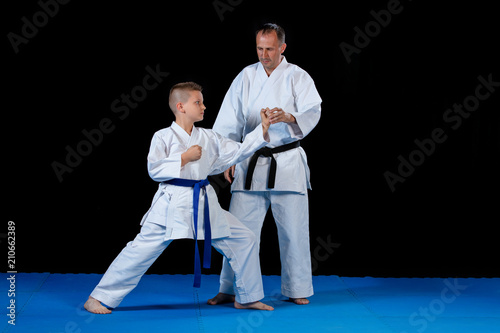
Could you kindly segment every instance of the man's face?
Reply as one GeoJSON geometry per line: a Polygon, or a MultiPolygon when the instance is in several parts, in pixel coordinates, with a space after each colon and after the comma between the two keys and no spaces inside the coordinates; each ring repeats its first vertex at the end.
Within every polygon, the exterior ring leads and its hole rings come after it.
{"type": "Polygon", "coordinates": [[[286,45],[284,42],[280,47],[276,32],[272,30],[272,32],[264,34],[260,31],[256,37],[257,53],[260,61],[269,76],[274,69],[278,66],[281,60],[281,54],[285,51],[286,45]]]}

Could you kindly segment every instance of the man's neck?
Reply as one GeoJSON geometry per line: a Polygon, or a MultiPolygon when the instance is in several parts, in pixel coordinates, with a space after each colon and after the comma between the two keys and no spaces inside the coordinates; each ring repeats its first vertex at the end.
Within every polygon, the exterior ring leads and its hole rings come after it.
{"type": "Polygon", "coordinates": [[[280,57],[280,61],[277,66],[272,69],[269,72],[268,69],[264,68],[268,77],[272,74],[272,73],[281,63],[284,57],[282,54],[280,57]]]}

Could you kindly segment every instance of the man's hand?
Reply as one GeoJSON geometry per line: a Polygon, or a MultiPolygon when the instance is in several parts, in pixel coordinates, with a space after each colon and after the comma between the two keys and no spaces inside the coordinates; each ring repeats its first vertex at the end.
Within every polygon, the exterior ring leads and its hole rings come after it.
{"type": "Polygon", "coordinates": [[[201,146],[197,145],[193,145],[185,152],[181,155],[181,166],[183,166],[190,162],[192,162],[200,159],[202,155],[202,150],[201,146]]]}
{"type": "Polygon", "coordinates": [[[232,179],[234,179],[235,167],[235,165],[231,166],[231,167],[224,171],[224,176],[227,181],[231,184],[232,183],[232,179]]]}
{"type": "Polygon", "coordinates": [[[296,120],[294,116],[289,113],[286,112],[280,108],[276,107],[272,109],[266,108],[266,115],[268,116],[270,124],[275,124],[280,122],[291,123],[296,123],[296,120]]]}

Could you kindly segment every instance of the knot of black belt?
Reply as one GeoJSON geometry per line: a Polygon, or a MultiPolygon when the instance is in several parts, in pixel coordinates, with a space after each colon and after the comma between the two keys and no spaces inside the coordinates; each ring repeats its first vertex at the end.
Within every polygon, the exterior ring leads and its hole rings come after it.
{"type": "Polygon", "coordinates": [[[247,172],[245,186],[245,190],[250,190],[254,171],[259,157],[262,156],[271,158],[271,163],[269,171],[268,183],[267,188],[272,189],[274,188],[276,175],[277,164],[273,154],[282,152],[296,148],[300,147],[300,141],[296,141],[291,143],[273,148],[264,147],[256,151],[251,158],[247,172]]]}

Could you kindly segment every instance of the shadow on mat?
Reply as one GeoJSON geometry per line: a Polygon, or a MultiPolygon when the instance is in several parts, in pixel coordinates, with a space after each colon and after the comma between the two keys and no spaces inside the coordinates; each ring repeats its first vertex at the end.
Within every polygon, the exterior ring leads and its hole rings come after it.
{"type": "Polygon", "coordinates": [[[175,305],[169,304],[170,305],[162,304],[158,304],[156,305],[149,305],[127,306],[122,306],[112,309],[110,309],[114,312],[131,311],[154,310],[173,310],[186,309],[190,309],[194,310],[197,306],[193,304],[173,304],[175,305]]]}

